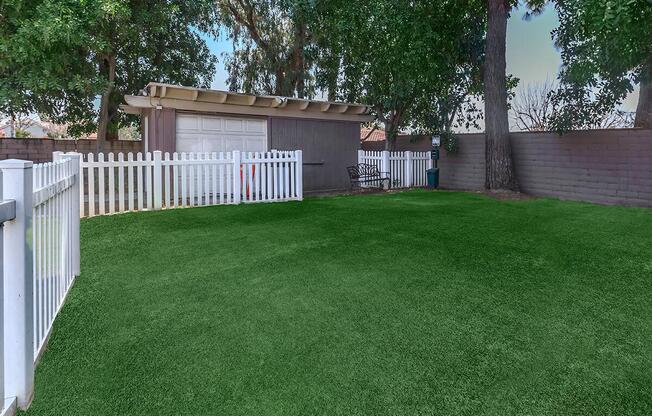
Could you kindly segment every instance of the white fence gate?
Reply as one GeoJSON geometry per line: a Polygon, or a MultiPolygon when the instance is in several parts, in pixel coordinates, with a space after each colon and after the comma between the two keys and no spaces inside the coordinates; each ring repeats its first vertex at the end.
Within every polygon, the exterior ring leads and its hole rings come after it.
{"type": "Polygon", "coordinates": [[[237,151],[222,153],[163,153],[156,151],[152,153],[122,154],[108,153],[106,160],[104,154],[99,153],[96,160],[94,154],[88,154],[81,164],[80,208],[82,216],[92,216],[139,210],[158,210],[164,208],[173,208],[214,205],[299,200],[303,200],[302,163],[302,151],[242,152],[237,151]]]}
{"type": "Polygon", "coordinates": [[[33,165],[31,161],[7,160],[0,162],[2,178],[0,213],[2,228],[3,283],[0,287],[0,341],[0,398],[5,400],[1,415],[14,413],[16,405],[24,410],[29,404],[33,394],[33,381],[35,364],[43,350],[55,319],[74,280],[79,273],[79,155],[65,155],[56,152],[51,163],[33,165]]]}
{"type": "Polygon", "coordinates": [[[433,167],[429,152],[414,152],[410,151],[400,152],[378,151],[369,151],[359,150],[358,155],[358,163],[364,163],[376,166],[380,172],[384,172],[390,174],[390,188],[399,188],[422,187],[427,185],[427,179],[426,170],[433,167]]]}

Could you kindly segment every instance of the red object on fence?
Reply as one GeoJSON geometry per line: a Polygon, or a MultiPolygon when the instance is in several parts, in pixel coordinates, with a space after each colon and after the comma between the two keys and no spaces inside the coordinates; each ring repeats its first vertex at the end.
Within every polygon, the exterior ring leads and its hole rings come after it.
{"type": "MultiPolygon", "coordinates": [[[[243,173],[243,170],[244,164],[241,164],[240,166],[240,170],[241,184],[244,180],[243,173]]],[[[248,182],[249,181],[245,182],[246,188],[246,195],[248,199],[249,197],[249,191],[250,191],[248,182]]],[[[254,164],[252,167],[252,176],[255,176],[255,170],[256,166],[254,164]]]]}

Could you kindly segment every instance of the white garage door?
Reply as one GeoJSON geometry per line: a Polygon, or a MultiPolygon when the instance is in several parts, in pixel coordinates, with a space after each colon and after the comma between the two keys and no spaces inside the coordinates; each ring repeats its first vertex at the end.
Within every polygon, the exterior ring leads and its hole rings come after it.
{"type": "Polygon", "coordinates": [[[267,152],[267,121],[263,119],[258,119],[224,116],[225,117],[181,113],[176,116],[176,146],[177,152],[225,152],[237,150],[245,152],[267,152]]]}

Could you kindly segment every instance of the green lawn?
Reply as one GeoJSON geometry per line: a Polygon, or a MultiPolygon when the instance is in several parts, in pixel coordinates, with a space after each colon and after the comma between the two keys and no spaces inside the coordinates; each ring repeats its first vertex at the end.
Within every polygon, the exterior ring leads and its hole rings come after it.
{"type": "Polygon", "coordinates": [[[82,271],[55,326],[48,349],[37,369],[35,399],[27,415],[478,415],[612,415],[652,415],[652,211],[547,200],[499,201],[471,193],[412,191],[403,193],[306,199],[302,202],[201,208],[99,217],[82,221],[82,271]]]}

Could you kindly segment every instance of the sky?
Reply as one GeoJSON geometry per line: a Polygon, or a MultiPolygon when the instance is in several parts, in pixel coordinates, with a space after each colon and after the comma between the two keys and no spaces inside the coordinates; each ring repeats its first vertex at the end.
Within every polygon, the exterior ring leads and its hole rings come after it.
{"type": "MultiPolygon", "coordinates": [[[[561,61],[560,53],[554,46],[550,33],[558,26],[559,22],[557,14],[553,6],[548,5],[543,14],[526,21],[523,17],[526,11],[521,7],[513,11],[508,22],[507,43],[507,72],[520,79],[517,91],[532,84],[556,80],[561,61]]],[[[231,53],[233,49],[229,40],[222,34],[219,40],[206,37],[209,48],[219,59],[217,71],[212,83],[212,89],[227,89],[226,81],[227,75],[223,63],[224,59],[222,53],[231,53]]],[[[635,111],[638,97],[637,90],[623,102],[622,109],[626,111],[635,111]]]]}

